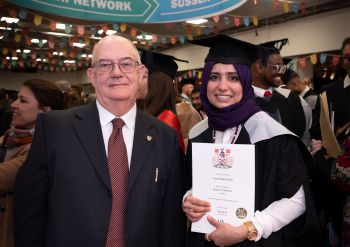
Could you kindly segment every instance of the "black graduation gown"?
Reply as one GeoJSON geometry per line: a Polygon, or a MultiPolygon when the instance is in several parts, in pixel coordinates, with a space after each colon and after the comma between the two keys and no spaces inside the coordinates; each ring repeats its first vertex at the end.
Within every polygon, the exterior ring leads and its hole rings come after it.
{"type": "Polygon", "coordinates": [[[274,114],[278,111],[281,119],[280,123],[301,138],[302,138],[304,133],[306,129],[306,121],[304,112],[299,96],[292,92],[289,93],[288,97],[286,97],[280,93],[274,90],[271,98],[268,102],[265,98],[256,97],[256,102],[259,107],[273,117],[274,114]]]}
{"type": "MultiPolygon", "coordinates": [[[[336,81],[322,88],[321,93],[326,92],[330,112],[332,110],[335,112],[334,117],[334,129],[336,130],[346,124],[350,119],[350,86],[344,88],[344,81],[336,81]]],[[[320,132],[320,128],[319,121],[313,121],[312,128],[310,132],[312,137],[316,139],[321,139],[322,137],[320,132]]],[[[315,109],[315,118],[319,120],[320,112],[320,103],[318,99],[315,109]]]]}
{"type": "MultiPolygon", "coordinates": [[[[304,161],[309,159],[308,153],[303,143],[296,136],[286,134],[275,136],[269,139],[263,139],[268,136],[269,136],[272,128],[276,127],[280,128],[279,124],[263,113],[269,120],[265,125],[261,118],[257,119],[255,124],[260,125],[249,128],[249,131],[255,128],[255,135],[261,132],[266,136],[261,140],[254,142],[258,139],[247,132],[247,125],[244,125],[236,142],[238,144],[250,144],[255,143],[255,158],[256,162],[255,169],[255,210],[261,211],[277,200],[284,198],[291,198],[299,189],[302,184],[305,192],[306,208],[306,212],[298,218],[280,230],[272,234],[266,239],[263,238],[257,242],[252,242],[247,240],[233,246],[238,247],[255,247],[259,246],[270,247],[277,247],[286,246],[290,247],[313,246],[318,246],[320,240],[318,220],[311,197],[305,165],[304,161]]],[[[190,137],[187,153],[187,163],[189,170],[191,174],[192,154],[192,148],[191,144],[195,142],[210,143],[212,140],[212,129],[206,127],[200,134],[193,138],[190,137]]],[[[211,242],[204,241],[204,234],[188,232],[187,237],[187,246],[193,247],[216,246],[211,242]]]]}

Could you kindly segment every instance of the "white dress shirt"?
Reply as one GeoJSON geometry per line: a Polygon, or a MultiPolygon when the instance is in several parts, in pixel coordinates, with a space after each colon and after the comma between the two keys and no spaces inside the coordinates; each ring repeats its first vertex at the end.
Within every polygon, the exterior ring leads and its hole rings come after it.
{"type": "Polygon", "coordinates": [[[344,88],[348,88],[346,87],[350,86],[350,77],[348,73],[344,80],[344,88]]]}
{"type": "MultiPolygon", "coordinates": [[[[133,146],[133,142],[135,129],[136,113],[136,104],[134,104],[133,108],[123,116],[120,116],[125,123],[122,129],[123,136],[127,151],[129,169],[130,169],[130,165],[133,146]]],[[[100,122],[104,141],[106,154],[108,158],[108,144],[109,138],[112,132],[113,128],[112,120],[117,117],[115,116],[101,105],[98,101],[96,101],[97,107],[99,114],[100,122]]]]}

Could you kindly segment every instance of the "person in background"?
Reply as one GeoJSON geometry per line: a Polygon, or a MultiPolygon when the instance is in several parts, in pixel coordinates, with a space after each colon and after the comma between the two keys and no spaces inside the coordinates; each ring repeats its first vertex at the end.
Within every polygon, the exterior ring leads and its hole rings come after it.
{"type": "Polygon", "coordinates": [[[192,104],[190,99],[191,93],[194,88],[195,83],[195,79],[191,78],[184,78],[179,82],[180,88],[181,93],[180,94],[181,102],[186,102],[184,103],[192,104]]]}
{"type": "Polygon", "coordinates": [[[80,106],[85,104],[83,96],[84,95],[82,87],[77,85],[71,85],[70,89],[67,93],[67,97],[66,101],[67,101],[66,105],[66,109],[78,106],[80,106]]]}
{"type": "Polygon", "coordinates": [[[0,136],[2,136],[6,130],[8,130],[10,126],[12,115],[11,105],[11,101],[9,100],[6,92],[4,89],[0,89],[0,136]]]}
{"type": "Polygon", "coordinates": [[[300,76],[295,71],[291,69],[287,69],[285,73],[281,76],[282,81],[286,84],[288,88],[294,92],[299,95],[309,104],[313,111],[315,108],[318,96],[317,95],[308,85],[306,81],[300,79],[300,76]]]}
{"type": "Polygon", "coordinates": [[[224,35],[218,35],[210,38],[192,41],[193,44],[211,47],[206,58],[202,78],[201,97],[202,103],[207,113],[208,119],[201,122],[191,130],[187,154],[188,164],[191,168],[192,160],[192,143],[251,144],[255,146],[255,173],[253,177],[246,179],[255,183],[255,212],[253,218],[247,218],[242,225],[234,226],[226,223],[222,223],[210,216],[210,203],[194,197],[190,189],[184,197],[183,210],[191,222],[197,221],[209,212],[208,220],[216,229],[212,232],[205,235],[200,233],[189,232],[187,243],[190,247],[219,246],[262,246],[266,247],[295,246],[318,246],[318,232],[319,228],[315,211],[309,191],[308,179],[305,167],[305,162],[310,159],[308,152],[298,137],[274,120],[256,105],[254,93],[251,84],[251,78],[250,67],[256,46],[224,35]]]}
{"type": "Polygon", "coordinates": [[[13,241],[13,220],[12,216],[13,210],[13,202],[15,178],[18,170],[23,164],[27,156],[35,129],[35,124],[38,114],[48,111],[62,109],[63,105],[63,93],[51,82],[39,79],[32,79],[24,82],[19,91],[18,99],[14,101],[11,105],[13,112],[11,126],[0,139],[0,227],[0,247],[10,247],[14,246],[13,241]]]}
{"type": "Polygon", "coordinates": [[[184,61],[165,54],[157,53],[146,50],[141,50],[141,61],[146,66],[147,70],[139,85],[138,94],[138,99],[143,99],[139,104],[140,109],[172,127],[178,132],[179,145],[182,151],[185,152],[185,148],[183,138],[181,132],[181,128],[179,120],[178,121],[175,105],[175,92],[173,80],[174,80],[178,67],[175,60],[184,61]]]}
{"type": "MultiPolygon", "coordinates": [[[[342,246],[342,239],[349,239],[349,210],[348,192],[342,188],[336,188],[334,181],[346,180],[349,177],[345,174],[349,172],[347,168],[348,162],[338,166],[336,174],[332,169],[337,164],[334,159],[327,157],[327,150],[323,148],[315,154],[315,160],[318,170],[318,191],[322,191],[317,196],[320,206],[320,210],[324,211],[324,228],[326,232],[325,239],[333,246],[337,247],[342,246]],[[342,174],[343,178],[339,178],[339,174],[342,174]],[[337,175],[338,179],[334,179],[337,175]]],[[[347,152],[347,146],[350,130],[350,105],[349,101],[350,93],[350,37],[344,39],[341,46],[342,60],[343,67],[347,73],[344,77],[322,88],[321,93],[326,92],[330,113],[334,118],[334,133],[337,139],[339,146],[343,147],[343,151],[347,152]]],[[[322,134],[320,131],[320,126],[319,121],[314,121],[312,129],[312,135],[323,140],[322,134]]],[[[320,116],[320,102],[317,101],[315,112],[315,116],[320,116]]],[[[348,156],[342,156],[343,158],[348,156]]]]}
{"type": "MultiPolygon", "coordinates": [[[[342,58],[342,65],[346,72],[346,74],[344,78],[331,83],[322,88],[321,93],[326,92],[328,102],[331,114],[334,116],[334,130],[335,134],[339,141],[342,141],[344,138],[346,126],[350,120],[350,57],[350,37],[348,37],[343,40],[341,48],[342,58]]],[[[319,131],[319,127],[316,122],[314,127],[313,125],[313,132],[317,135],[317,131],[319,131]]],[[[319,102],[316,107],[316,115],[319,116],[320,112],[320,107],[319,102]]]]}
{"type": "Polygon", "coordinates": [[[63,92],[67,92],[68,93],[71,89],[71,84],[66,80],[58,80],[54,82],[57,87],[63,92]]]}
{"type": "Polygon", "coordinates": [[[104,37],[95,45],[92,55],[92,67],[87,70],[87,74],[96,92],[96,102],[79,107],[52,113],[42,114],[38,117],[34,139],[27,160],[18,173],[15,189],[16,193],[14,204],[14,222],[15,246],[21,247],[46,246],[64,247],[73,246],[110,247],[114,246],[129,247],[178,247],[184,244],[185,219],[182,210],[182,196],[184,192],[184,169],[182,164],[176,131],[160,121],[138,110],[135,103],[138,85],[144,73],[144,67],[141,63],[137,49],[131,41],[121,36],[114,35],[104,37]]]}
{"type": "Polygon", "coordinates": [[[280,49],[287,43],[287,39],[283,39],[262,44],[258,46],[256,58],[251,67],[254,92],[256,96],[256,101],[259,107],[273,118],[302,139],[307,148],[311,140],[309,130],[312,123],[312,112],[311,108],[301,97],[287,89],[279,87],[279,81],[281,77],[286,71],[286,67],[280,54],[280,49]]]}
{"type": "Polygon", "coordinates": [[[205,111],[201,102],[200,95],[200,89],[199,87],[195,87],[192,92],[191,95],[191,101],[193,106],[197,111],[199,113],[202,120],[207,118],[205,111]]]}

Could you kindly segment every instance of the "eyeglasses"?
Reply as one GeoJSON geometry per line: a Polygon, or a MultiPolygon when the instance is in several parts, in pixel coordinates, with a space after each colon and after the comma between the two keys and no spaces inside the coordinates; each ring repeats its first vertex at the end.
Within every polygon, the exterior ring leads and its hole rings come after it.
{"type": "Polygon", "coordinates": [[[111,60],[103,59],[96,61],[93,65],[97,72],[104,73],[109,73],[114,70],[114,67],[116,63],[121,72],[126,73],[130,73],[134,71],[135,67],[139,65],[140,64],[136,61],[130,58],[124,58],[115,63],[111,60]]]}
{"type": "Polygon", "coordinates": [[[286,72],[287,66],[284,64],[278,64],[274,65],[267,65],[277,71],[277,73],[282,74],[284,74],[286,72]]]}

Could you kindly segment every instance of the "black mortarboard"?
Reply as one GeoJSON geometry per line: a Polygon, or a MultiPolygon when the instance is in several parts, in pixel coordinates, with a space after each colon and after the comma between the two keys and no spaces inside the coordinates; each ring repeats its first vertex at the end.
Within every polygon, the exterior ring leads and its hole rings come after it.
{"type": "Polygon", "coordinates": [[[283,46],[287,44],[289,42],[288,38],[283,38],[285,39],[275,40],[271,41],[260,44],[260,46],[266,47],[269,48],[274,48],[278,50],[279,52],[283,47],[283,46]]]}
{"type": "Polygon", "coordinates": [[[286,65],[290,63],[293,59],[291,58],[284,57],[283,59],[283,63],[286,65]]]}
{"type": "Polygon", "coordinates": [[[280,51],[283,47],[285,45],[288,43],[288,39],[286,37],[285,39],[275,40],[263,43],[258,45],[256,56],[256,59],[254,60],[261,59],[263,60],[263,63],[265,63],[270,55],[275,54],[280,54],[280,51]]]}
{"type": "Polygon", "coordinates": [[[197,81],[193,78],[186,78],[182,79],[179,83],[180,86],[182,87],[187,84],[191,84],[191,85],[195,86],[196,82],[197,81]]]}
{"type": "Polygon", "coordinates": [[[241,64],[250,65],[253,61],[256,51],[256,46],[253,44],[233,38],[229,36],[220,34],[209,38],[200,39],[189,41],[190,43],[203,46],[210,47],[210,49],[205,61],[213,61],[222,63],[227,64],[241,64]]]}
{"type": "Polygon", "coordinates": [[[177,63],[175,61],[187,62],[188,64],[188,61],[179,59],[172,56],[147,50],[142,49],[138,49],[140,54],[142,64],[143,64],[147,67],[150,72],[155,71],[160,71],[168,75],[172,78],[176,78],[175,77],[178,67],[177,63]]]}

